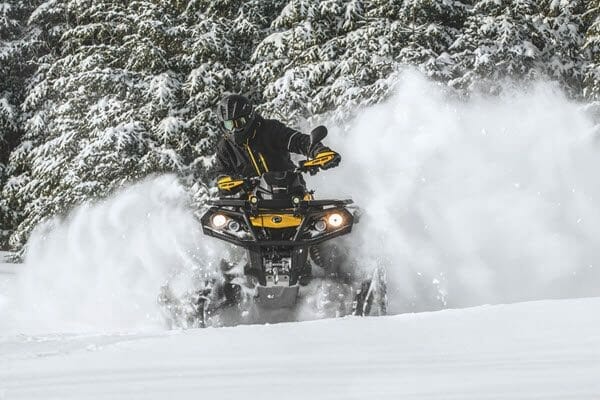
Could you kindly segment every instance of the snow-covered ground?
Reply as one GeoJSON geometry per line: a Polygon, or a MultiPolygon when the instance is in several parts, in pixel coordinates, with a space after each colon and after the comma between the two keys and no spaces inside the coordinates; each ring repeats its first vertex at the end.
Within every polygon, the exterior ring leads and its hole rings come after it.
{"type": "Polygon", "coordinates": [[[0,337],[0,399],[158,399],[175,398],[230,399],[239,398],[262,399],[520,399],[600,399],[600,322],[597,311],[600,307],[600,298],[544,301],[362,319],[358,318],[229,328],[148,333],[80,335],[8,336],[0,337]]]}
{"type": "Polygon", "coordinates": [[[14,264],[9,264],[8,262],[8,258],[10,254],[9,252],[1,251],[0,252],[0,273],[12,273],[15,266],[14,264]]]}
{"type": "Polygon", "coordinates": [[[10,253],[0,251],[0,311],[2,311],[2,307],[4,299],[4,296],[7,292],[9,287],[12,283],[14,279],[14,275],[17,265],[8,263],[6,259],[10,253]]]}

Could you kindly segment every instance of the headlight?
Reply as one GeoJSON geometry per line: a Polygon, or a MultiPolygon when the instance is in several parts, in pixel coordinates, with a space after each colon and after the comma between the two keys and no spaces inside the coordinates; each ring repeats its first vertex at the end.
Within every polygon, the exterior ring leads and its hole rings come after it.
{"type": "Polygon", "coordinates": [[[327,221],[329,225],[335,228],[337,228],[341,226],[343,222],[343,218],[341,214],[337,213],[333,213],[328,216],[328,217],[327,221]]]}
{"type": "Polygon", "coordinates": [[[314,226],[316,230],[320,232],[324,232],[326,230],[327,226],[325,220],[320,220],[316,222],[314,226]]]}
{"type": "Polygon", "coordinates": [[[230,220],[228,224],[228,229],[231,231],[235,232],[239,231],[241,226],[240,226],[239,222],[238,222],[234,220],[230,220]]]}
{"type": "Polygon", "coordinates": [[[213,216],[211,221],[213,226],[218,229],[220,229],[224,227],[226,225],[227,221],[227,217],[221,214],[217,214],[213,216]]]}

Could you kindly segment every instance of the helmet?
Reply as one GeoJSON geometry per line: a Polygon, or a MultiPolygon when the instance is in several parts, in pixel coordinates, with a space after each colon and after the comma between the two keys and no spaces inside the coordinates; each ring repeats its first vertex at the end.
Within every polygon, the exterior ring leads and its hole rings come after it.
{"type": "Polygon", "coordinates": [[[237,144],[241,144],[247,140],[250,134],[255,118],[255,114],[253,106],[249,99],[241,95],[228,95],[220,102],[218,109],[219,115],[222,121],[222,127],[228,132],[233,135],[234,140],[237,144]]]}

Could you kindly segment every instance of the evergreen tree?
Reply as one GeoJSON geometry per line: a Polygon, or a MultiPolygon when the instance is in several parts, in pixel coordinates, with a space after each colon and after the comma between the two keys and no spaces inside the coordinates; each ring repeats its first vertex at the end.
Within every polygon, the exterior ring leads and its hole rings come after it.
{"type": "Polygon", "coordinates": [[[583,47],[587,53],[590,61],[584,68],[584,94],[587,99],[592,100],[596,102],[600,102],[600,0],[590,0],[587,5],[587,9],[584,15],[587,25],[587,29],[585,33],[585,41],[583,47]]]}
{"type": "Polygon", "coordinates": [[[454,78],[449,82],[452,86],[464,88],[468,88],[478,84],[482,78],[486,82],[496,82],[506,77],[516,79],[527,77],[535,77],[538,73],[536,67],[545,45],[543,37],[535,26],[539,12],[537,1],[532,0],[478,0],[470,11],[461,35],[451,47],[454,64],[452,71],[454,78]]]}
{"type": "MultiPolygon", "coordinates": [[[[8,248],[7,240],[10,235],[11,231],[11,222],[10,217],[12,212],[5,201],[0,200],[0,251],[8,248]]],[[[7,177],[6,168],[4,164],[0,164],[0,187],[3,187],[6,181],[7,177]]]]}
{"type": "Polygon", "coordinates": [[[540,68],[550,77],[562,83],[563,87],[575,97],[580,96],[583,88],[583,65],[586,57],[582,51],[585,7],[587,1],[583,0],[557,1],[546,0],[541,2],[541,9],[542,15],[536,24],[543,37],[544,43],[543,59],[540,68]]]}
{"type": "Polygon", "coordinates": [[[450,47],[460,35],[468,14],[469,6],[468,2],[437,0],[408,0],[403,3],[400,9],[400,17],[408,36],[406,45],[400,51],[398,60],[405,64],[416,65],[429,76],[441,80],[447,80],[452,76],[449,66],[453,63],[448,53],[450,47]]]}
{"type": "Polygon", "coordinates": [[[18,107],[23,97],[25,81],[31,68],[26,65],[28,58],[28,44],[23,37],[27,18],[31,11],[32,4],[20,0],[19,2],[0,2],[0,123],[0,164],[5,164],[11,149],[20,135],[20,125],[18,107]]]}
{"type": "MultiPolygon", "coordinates": [[[[289,2],[272,22],[272,33],[258,44],[251,59],[253,65],[247,75],[248,85],[257,91],[252,95],[259,103],[269,102],[260,107],[264,114],[282,119],[290,122],[297,121],[311,113],[310,86],[320,86],[333,65],[330,59],[333,54],[323,54],[324,43],[331,39],[341,27],[343,14],[339,1],[298,0],[289,2]]],[[[340,50],[330,47],[334,52],[340,50]]]]}
{"type": "Polygon", "coordinates": [[[447,50],[458,34],[467,14],[468,4],[458,1],[434,0],[386,1],[315,1],[290,1],[272,24],[273,33],[258,45],[252,59],[253,65],[249,73],[250,78],[262,92],[256,97],[264,101],[262,107],[265,113],[293,123],[309,116],[337,110],[340,117],[357,105],[379,102],[390,90],[389,78],[401,64],[417,65],[431,76],[441,79],[448,75],[446,64],[448,59],[447,50]]]}
{"type": "MultiPolygon", "coordinates": [[[[189,84],[191,72],[184,62],[198,56],[205,48],[184,47],[190,45],[191,29],[181,24],[181,12],[187,10],[180,3],[167,1],[133,1],[125,3],[103,0],[74,0],[61,2],[55,1],[44,12],[52,12],[59,6],[65,11],[66,25],[60,24],[63,29],[54,59],[41,67],[25,104],[32,116],[28,121],[27,141],[14,152],[12,159],[15,169],[23,172],[18,176],[19,186],[6,193],[11,198],[18,198],[23,206],[24,219],[12,239],[15,246],[22,245],[31,229],[44,217],[63,213],[73,205],[89,199],[105,196],[124,183],[135,180],[150,173],[166,171],[188,173],[189,165],[206,165],[207,149],[197,135],[208,135],[199,128],[189,84]]],[[[205,25],[204,32],[212,32],[211,19],[199,18],[205,25]]],[[[213,50],[224,51],[213,43],[213,50]]]]}
{"type": "Polygon", "coordinates": [[[259,2],[225,1],[203,1],[181,2],[165,0],[117,2],[110,0],[49,0],[39,10],[36,16],[53,22],[45,31],[46,40],[57,40],[53,45],[55,52],[40,65],[24,106],[28,113],[26,141],[11,156],[11,167],[19,172],[4,195],[18,204],[20,214],[24,216],[11,240],[14,247],[22,246],[33,227],[45,217],[65,213],[72,205],[107,195],[125,183],[152,173],[163,172],[178,172],[198,200],[206,196],[218,126],[214,109],[224,92],[241,90],[243,82],[239,77],[246,66],[243,56],[250,57],[253,38],[247,35],[260,33],[269,24],[259,13],[264,11],[278,13],[277,3],[263,5],[259,2]],[[62,12],[62,20],[53,20],[57,10],[62,12]],[[237,50],[237,44],[250,47],[242,52],[237,50]]]}
{"type": "Polygon", "coordinates": [[[133,0],[122,2],[111,0],[0,0],[0,114],[0,247],[8,234],[14,247],[23,246],[31,229],[43,218],[66,212],[73,204],[106,195],[125,183],[155,172],[177,172],[200,203],[211,181],[214,146],[220,132],[214,107],[227,91],[250,95],[262,114],[294,125],[311,117],[321,118],[326,114],[343,122],[357,107],[382,101],[392,89],[397,71],[410,64],[435,79],[468,92],[487,81],[493,87],[502,78],[518,79],[545,76],[562,83],[571,96],[600,101],[600,3],[596,0],[297,0],[133,0]]]}
{"type": "MultiPolygon", "coordinates": [[[[23,117],[20,111],[20,106],[24,99],[28,82],[35,70],[34,61],[40,53],[40,44],[36,36],[36,30],[28,26],[27,21],[40,1],[34,0],[20,0],[7,2],[0,1],[0,194],[7,181],[14,172],[6,165],[12,150],[17,146],[23,134],[23,117]]],[[[5,197],[0,195],[0,249],[7,247],[7,239],[13,228],[18,215],[5,197]]]]}

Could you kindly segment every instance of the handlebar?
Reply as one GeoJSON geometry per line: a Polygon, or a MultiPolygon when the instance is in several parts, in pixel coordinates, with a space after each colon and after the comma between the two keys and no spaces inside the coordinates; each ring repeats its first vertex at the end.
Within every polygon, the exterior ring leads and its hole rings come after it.
{"type": "MultiPolygon", "coordinates": [[[[303,164],[312,160],[308,159],[306,160],[300,161],[299,165],[295,168],[281,171],[281,172],[302,173],[309,173],[310,175],[314,175],[319,172],[322,168],[319,166],[315,166],[307,167],[303,164]]],[[[257,185],[260,181],[261,177],[259,176],[249,177],[243,179],[251,185],[257,185]]]]}
{"type": "Polygon", "coordinates": [[[323,168],[317,166],[311,167],[306,167],[304,164],[312,160],[303,160],[305,161],[301,161],[299,165],[293,170],[293,172],[302,173],[308,173],[311,175],[316,175],[319,171],[319,170],[323,168]]]}
{"type": "MultiPolygon", "coordinates": [[[[321,169],[328,169],[324,167],[338,156],[336,152],[330,151],[324,151],[326,152],[320,153],[318,157],[301,161],[299,163],[295,168],[281,171],[283,173],[287,172],[296,174],[301,173],[308,173],[314,176],[321,169]]],[[[261,176],[247,177],[232,177],[226,176],[220,179],[218,183],[220,189],[227,191],[237,188],[236,193],[240,188],[247,192],[254,189],[260,182],[262,175],[261,176]]],[[[335,167],[339,163],[331,164],[331,167],[335,167]]]]}

